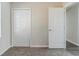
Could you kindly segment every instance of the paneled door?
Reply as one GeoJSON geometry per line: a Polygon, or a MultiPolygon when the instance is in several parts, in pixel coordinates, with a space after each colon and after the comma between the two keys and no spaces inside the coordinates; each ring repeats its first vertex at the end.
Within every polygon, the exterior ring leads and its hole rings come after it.
{"type": "Polygon", "coordinates": [[[66,46],[65,33],[65,13],[63,12],[65,12],[64,8],[49,8],[49,22],[48,26],[49,40],[49,48],[65,48],[66,46]]]}
{"type": "Polygon", "coordinates": [[[24,9],[22,8],[15,8],[13,9],[12,10],[12,45],[15,46],[29,47],[30,46],[31,34],[31,9],[29,8],[24,9]]]}

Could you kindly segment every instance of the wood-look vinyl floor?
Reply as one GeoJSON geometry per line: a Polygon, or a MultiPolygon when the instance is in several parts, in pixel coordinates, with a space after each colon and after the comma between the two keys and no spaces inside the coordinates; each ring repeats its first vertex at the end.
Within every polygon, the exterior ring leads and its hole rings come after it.
{"type": "Polygon", "coordinates": [[[4,56],[79,56],[79,47],[76,46],[68,42],[67,43],[67,48],[66,49],[56,48],[48,49],[50,48],[33,48],[19,47],[13,47],[11,48],[3,54],[1,55],[4,56]]]}
{"type": "Polygon", "coordinates": [[[11,48],[2,55],[3,56],[79,56],[79,48],[75,48],[61,49],[55,49],[41,48],[33,48],[19,47],[15,47],[11,48]]]}

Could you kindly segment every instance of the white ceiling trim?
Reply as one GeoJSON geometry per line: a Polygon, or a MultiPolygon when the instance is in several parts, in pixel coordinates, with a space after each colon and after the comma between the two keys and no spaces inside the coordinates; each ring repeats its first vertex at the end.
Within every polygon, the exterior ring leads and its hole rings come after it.
{"type": "Polygon", "coordinates": [[[72,6],[76,4],[78,2],[66,2],[68,3],[64,3],[64,8],[67,8],[72,6]]]}

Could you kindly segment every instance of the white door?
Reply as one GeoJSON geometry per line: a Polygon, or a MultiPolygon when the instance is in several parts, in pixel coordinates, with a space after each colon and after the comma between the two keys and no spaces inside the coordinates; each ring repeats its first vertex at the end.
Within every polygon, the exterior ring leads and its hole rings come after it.
{"type": "Polygon", "coordinates": [[[18,46],[29,47],[30,46],[31,34],[31,9],[13,9],[13,19],[12,21],[13,25],[13,29],[12,27],[13,32],[12,35],[13,33],[12,45],[14,46],[18,46]]]}
{"type": "Polygon", "coordinates": [[[66,23],[64,22],[65,20],[64,16],[65,18],[64,9],[62,8],[49,8],[49,23],[48,27],[49,37],[49,48],[65,48],[66,47],[66,43],[64,42],[66,42],[65,37],[65,28],[64,30],[65,26],[64,24],[66,23]]]}

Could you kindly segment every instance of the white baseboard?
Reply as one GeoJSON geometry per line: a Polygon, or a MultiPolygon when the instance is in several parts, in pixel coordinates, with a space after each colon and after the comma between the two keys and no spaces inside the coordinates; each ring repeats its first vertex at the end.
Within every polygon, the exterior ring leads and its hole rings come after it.
{"type": "MultiPolygon", "coordinates": [[[[30,47],[48,47],[48,45],[31,45],[30,47]]],[[[28,47],[30,46],[11,46],[14,47],[28,47]]]]}
{"type": "MultiPolygon", "coordinates": [[[[30,45],[31,48],[32,47],[48,47],[48,45],[30,45]]],[[[14,47],[29,47],[29,46],[11,46],[14,47]]]]}
{"type": "Polygon", "coordinates": [[[8,47],[0,53],[0,56],[9,49],[12,47],[10,46],[8,47]]]}
{"type": "Polygon", "coordinates": [[[76,45],[77,46],[79,46],[79,44],[71,41],[70,40],[66,40],[69,42],[76,45]]]}
{"type": "Polygon", "coordinates": [[[29,47],[48,47],[48,45],[32,45],[29,47]]]}

